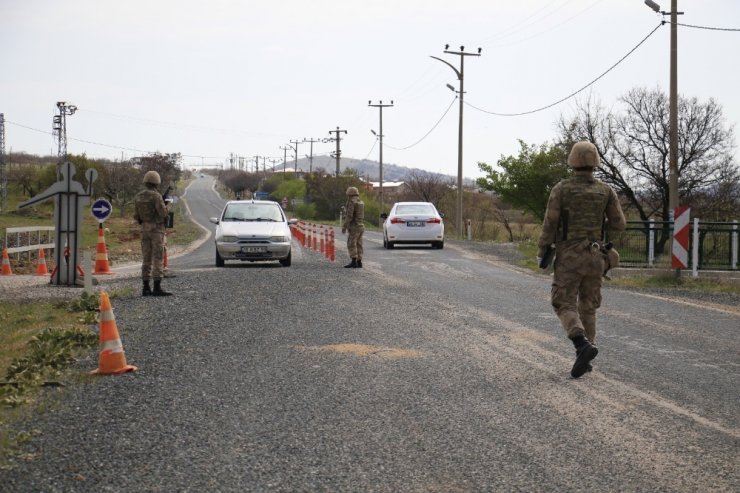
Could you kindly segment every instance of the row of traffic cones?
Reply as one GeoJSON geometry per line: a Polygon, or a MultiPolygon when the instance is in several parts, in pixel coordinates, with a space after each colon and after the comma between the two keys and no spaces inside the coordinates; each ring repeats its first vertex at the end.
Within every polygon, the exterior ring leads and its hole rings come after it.
{"type": "MultiPolygon", "coordinates": [[[[101,223],[98,230],[98,239],[96,247],[96,256],[94,274],[113,274],[110,268],[104,236],[103,228],[101,223]]],[[[36,271],[35,275],[40,276],[50,275],[46,263],[44,250],[42,247],[39,252],[36,271]]],[[[10,265],[8,250],[7,245],[3,247],[2,260],[2,268],[0,275],[5,276],[14,275],[10,265]]]]}

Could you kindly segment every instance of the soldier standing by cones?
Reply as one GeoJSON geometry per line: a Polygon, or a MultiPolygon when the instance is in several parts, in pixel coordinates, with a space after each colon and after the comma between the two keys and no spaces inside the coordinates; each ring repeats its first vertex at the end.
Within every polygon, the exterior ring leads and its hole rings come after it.
{"type": "Polygon", "coordinates": [[[168,215],[168,210],[162,195],[156,190],[161,181],[160,175],[155,171],[151,170],[145,173],[143,181],[146,188],[137,194],[135,198],[135,213],[134,217],[141,227],[142,267],[142,275],[143,285],[142,296],[167,296],[172,294],[161,289],[161,282],[163,275],[164,242],[166,222],[168,215]],[[149,283],[152,279],[154,283],[153,290],[149,283]]]}
{"type": "Polygon", "coordinates": [[[555,242],[554,280],[552,284],[551,303],[564,329],[576,348],[576,360],[571,370],[571,377],[578,378],[591,369],[591,361],[599,354],[595,344],[596,326],[596,311],[601,303],[602,277],[610,266],[603,241],[604,227],[610,231],[622,231],[625,227],[625,218],[616,194],[610,187],[593,176],[594,169],[600,165],[600,158],[596,148],[591,142],[583,141],[575,144],[568,157],[568,165],[575,170],[575,175],[558,183],[550,193],[542,231],[538,244],[538,257],[543,258],[551,246],[555,242]]]}
{"type": "Polygon", "coordinates": [[[359,197],[359,190],[355,187],[351,186],[346,190],[347,202],[345,206],[345,216],[342,228],[342,233],[348,233],[347,246],[351,261],[345,268],[362,268],[363,249],[364,217],[364,204],[359,197]]]}

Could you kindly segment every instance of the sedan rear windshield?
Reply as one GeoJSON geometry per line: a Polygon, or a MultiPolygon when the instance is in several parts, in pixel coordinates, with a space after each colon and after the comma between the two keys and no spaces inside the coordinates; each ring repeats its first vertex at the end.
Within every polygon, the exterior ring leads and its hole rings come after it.
{"type": "Polygon", "coordinates": [[[222,221],[264,221],[283,222],[284,218],[280,210],[276,205],[266,204],[230,204],[224,212],[222,221]]]}
{"type": "Polygon", "coordinates": [[[396,214],[400,215],[409,214],[415,214],[436,215],[436,212],[433,206],[429,204],[408,204],[406,205],[398,205],[396,208],[396,214]]]}

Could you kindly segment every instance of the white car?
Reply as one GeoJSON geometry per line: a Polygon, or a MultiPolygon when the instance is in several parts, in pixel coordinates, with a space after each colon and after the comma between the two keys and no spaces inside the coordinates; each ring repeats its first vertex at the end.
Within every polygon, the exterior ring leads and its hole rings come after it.
{"type": "Polygon", "coordinates": [[[286,267],[291,265],[291,236],[290,225],[297,223],[296,219],[288,219],[278,202],[258,200],[235,200],[227,202],[220,216],[209,218],[212,223],[217,224],[215,236],[215,263],[217,267],[223,267],[226,260],[253,261],[279,261],[281,265],[286,267]]]}
{"type": "Polygon", "coordinates": [[[433,248],[443,249],[444,245],[444,228],[443,215],[439,213],[434,205],[428,202],[396,202],[390,212],[381,216],[385,220],[383,224],[383,246],[389,250],[397,244],[431,244],[433,248]]]}

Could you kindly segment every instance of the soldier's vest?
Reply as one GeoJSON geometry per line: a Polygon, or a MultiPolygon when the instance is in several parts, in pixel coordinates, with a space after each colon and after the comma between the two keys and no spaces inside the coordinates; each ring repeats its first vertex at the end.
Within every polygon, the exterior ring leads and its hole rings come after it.
{"type": "Polygon", "coordinates": [[[159,201],[159,196],[158,192],[151,190],[145,190],[138,193],[135,198],[135,207],[139,217],[142,221],[151,223],[158,222],[163,222],[158,219],[155,204],[158,199],[159,201]]]}
{"type": "Polygon", "coordinates": [[[354,203],[353,213],[353,217],[351,220],[351,225],[364,225],[364,204],[361,200],[354,203]]]}
{"type": "Polygon", "coordinates": [[[602,228],[604,217],[610,194],[610,188],[604,183],[590,177],[583,177],[577,176],[563,181],[561,187],[561,218],[563,218],[559,227],[558,235],[560,239],[575,240],[582,239],[599,240],[603,237],[602,228]]]}

